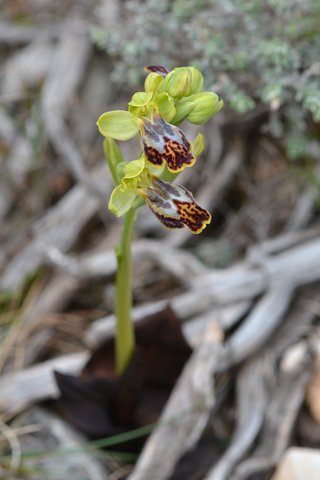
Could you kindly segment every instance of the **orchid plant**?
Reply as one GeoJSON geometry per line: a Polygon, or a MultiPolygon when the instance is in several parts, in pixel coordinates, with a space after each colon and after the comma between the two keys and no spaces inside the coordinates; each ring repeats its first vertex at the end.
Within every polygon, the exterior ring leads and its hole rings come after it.
{"type": "Polygon", "coordinates": [[[116,370],[118,375],[122,374],[128,365],[135,348],[135,342],[133,324],[131,320],[132,297],[131,280],[132,276],[131,243],[133,228],[138,208],[146,203],[151,211],[165,227],[171,229],[188,227],[194,235],[200,233],[212,219],[209,212],[197,204],[192,195],[185,187],[172,183],[176,177],[184,168],[193,166],[204,147],[203,135],[199,134],[193,142],[189,141],[184,133],[179,127],[185,119],[194,124],[202,125],[221,109],[223,103],[214,92],[202,92],[203,76],[195,67],[180,67],[169,72],[164,66],[148,66],[145,71],[150,72],[145,81],[145,91],[135,93],[129,103],[128,111],[109,111],[100,116],[97,123],[100,132],[105,136],[104,147],[106,157],[116,186],[111,195],[108,208],[117,216],[125,216],[120,243],[116,249],[117,261],[115,311],[117,322],[115,347],[116,351],[116,370]],[[129,162],[124,161],[120,150],[115,140],[125,141],[133,137],[139,133],[141,145],[141,152],[139,158],[129,162]]]}

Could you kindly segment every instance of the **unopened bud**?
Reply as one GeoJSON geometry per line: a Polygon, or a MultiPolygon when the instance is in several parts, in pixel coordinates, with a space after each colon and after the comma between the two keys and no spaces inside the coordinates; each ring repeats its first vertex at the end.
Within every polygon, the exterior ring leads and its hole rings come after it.
{"type": "Polygon", "coordinates": [[[167,76],[164,81],[163,87],[163,91],[165,91],[172,97],[177,100],[188,95],[190,91],[191,84],[192,78],[192,74],[190,69],[185,67],[180,67],[176,71],[170,72],[167,76]]]}
{"type": "Polygon", "coordinates": [[[215,93],[211,92],[204,92],[191,96],[188,100],[195,104],[194,108],[191,111],[187,116],[188,122],[199,125],[203,124],[207,121],[216,113],[222,108],[223,102],[221,99],[219,102],[219,97],[215,93]]]}
{"type": "Polygon", "coordinates": [[[192,67],[188,67],[192,74],[192,79],[189,94],[187,95],[192,95],[201,92],[201,91],[203,84],[203,77],[200,71],[194,67],[190,66],[192,67]]]}

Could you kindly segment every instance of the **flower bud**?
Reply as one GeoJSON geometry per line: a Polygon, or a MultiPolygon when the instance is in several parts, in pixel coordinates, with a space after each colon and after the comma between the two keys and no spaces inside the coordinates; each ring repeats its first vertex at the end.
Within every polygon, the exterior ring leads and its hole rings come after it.
{"type": "Polygon", "coordinates": [[[199,125],[203,124],[207,121],[216,113],[222,108],[223,102],[221,99],[219,102],[219,97],[215,93],[211,92],[204,92],[192,96],[187,99],[196,105],[187,116],[188,122],[199,125]]]}
{"type": "Polygon", "coordinates": [[[163,85],[163,91],[165,91],[172,97],[176,100],[178,100],[183,97],[188,95],[190,91],[192,76],[191,70],[185,67],[181,67],[176,70],[169,73],[165,79],[163,85]]]}
{"type": "Polygon", "coordinates": [[[203,84],[203,77],[200,71],[194,67],[190,66],[192,67],[188,67],[192,74],[192,79],[190,88],[189,95],[197,94],[197,93],[201,92],[201,91],[203,84]]]}

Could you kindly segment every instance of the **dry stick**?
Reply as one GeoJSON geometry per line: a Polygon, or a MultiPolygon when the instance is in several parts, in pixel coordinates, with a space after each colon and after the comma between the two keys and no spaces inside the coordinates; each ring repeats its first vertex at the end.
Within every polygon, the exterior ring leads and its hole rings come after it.
{"type": "Polygon", "coordinates": [[[243,456],[250,447],[258,434],[261,428],[268,399],[266,392],[266,384],[270,376],[270,368],[268,365],[269,360],[268,355],[263,354],[258,357],[250,360],[242,367],[237,379],[237,423],[235,432],[231,443],[229,447],[218,463],[212,468],[206,476],[204,480],[227,480],[235,465],[243,456]]]}
{"type": "MultiPolygon", "coordinates": [[[[309,240],[298,246],[276,256],[261,257],[259,264],[254,265],[246,261],[222,271],[212,271],[195,277],[193,288],[187,292],[177,296],[170,301],[172,308],[177,311],[181,318],[189,318],[216,306],[221,307],[227,304],[240,302],[251,299],[269,289],[267,294],[234,334],[224,348],[219,363],[221,370],[244,359],[263,343],[270,335],[279,322],[290,301],[293,289],[298,286],[315,281],[320,278],[320,240],[309,240]]],[[[114,324],[114,316],[109,316],[93,322],[87,333],[87,339],[89,343],[96,343],[100,338],[110,335],[114,324]]],[[[168,302],[162,301],[133,309],[133,318],[137,319],[141,316],[150,314],[160,310],[168,302]]]]}
{"type": "MultiPolygon", "coordinates": [[[[1,43],[9,45],[25,44],[35,40],[40,41],[44,38],[46,39],[50,38],[54,39],[58,38],[65,29],[66,28],[64,24],[53,25],[51,24],[44,24],[40,26],[31,26],[19,25],[16,23],[2,21],[0,24],[0,45],[1,43]]],[[[83,22],[78,21],[77,23],[74,22],[68,26],[69,31],[71,31],[75,34],[83,33],[87,29],[87,25],[83,22]]]]}
{"type": "MultiPolygon", "coordinates": [[[[285,227],[285,231],[293,231],[301,229],[307,225],[312,215],[316,205],[316,199],[318,195],[318,188],[314,185],[309,185],[304,193],[302,194],[299,193],[297,201],[292,213],[285,227]]],[[[313,173],[313,174],[318,182],[320,179],[320,167],[318,164],[313,173]]],[[[316,155],[318,158],[319,154],[319,150],[316,155]]]]}
{"type": "MultiPolygon", "coordinates": [[[[99,208],[100,204],[96,197],[89,194],[88,190],[83,186],[77,185],[70,190],[57,205],[53,207],[44,215],[42,219],[35,224],[35,238],[13,258],[6,268],[0,282],[0,289],[7,290],[15,290],[22,284],[26,277],[37,269],[42,264],[43,254],[41,250],[43,245],[54,245],[62,251],[67,251],[74,243],[83,227],[99,208]]],[[[109,173],[107,167],[101,168],[101,175],[106,176],[106,183],[110,182],[109,173]]]]}
{"type": "Polygon", "coordinates": [[[129,480],[166,480],[174,470],[176,464],[183,454],[194,447],[203,432],[214,404],[213,381],[213,375],[216,357],[222,337],[222,333],[215,324],[211,324],[200,346],[195,351],[185,367],[173,391],[161,417],[160,421],[163,425],[151,434],[129,480]],[[191,412],[180,417],[176,422],[165,424],[170,420],[185,411],[191,412]]]}
{"type": "MultiPolygon", "coordinates": [[[[7,374],[0,379],[0,410],[18,411],[23,406],[42,400],[50,398],[55,398],[57,394],[57,389],[51,372],[56,369],[61,371],[65,371],[71,374],[78,374],[81,370],[90,353],[83,352],[63,356],[28,368],[24,370],[7,374]]],[[[215,325],[215,329],[219,329],[218,322],[222,315],[228,324],[236,322],[243,314],[244,308],[248,308],[248,305],[235,305],[225,307],[223,311],[219,311],[213,312],[212,316],[207,318],[209,325],[215,325]]],[[[183,327],[186,338],[193,344],[195,348],[200,348],[202,337],[198,334],[198,342],[193,338],[195,323],[189,322],[183,327]]],[[[209,362],[205,368],[211,368],[209,362]]]]}
{"type": "Polygon", "coordinates": [[[290,285],[286,285],[280,282],[275,282],[271,289],[267,292],[244,322],[226,343],[221,350],[217,366],[217,372],[222,372],[226,370],[231,366],[240,362],[249,356],[260,348],[270,336],[280,323],[284,314],[288,307],[291,299],[293,290],[290,285]]]}
{"type": "Polygon", "coordinates": [[[53,376],[53,371],[56,370],[67,373],[77,375],[81,370],[89,358],[89,352],[82,352],[74,354],[62,356],[42,363],[34,366],[28,369],[3,375],[0,379],[0,411],[12,412],[16,412],[32,403],[49,398],[55,398],[59,396],[59,391],[53,376]]]}
{"type": "Polygon", "coordinates": [[[42,105],[46,130],[50,140],[58,154],[66,161],[70,169],[77,181],[87,186],[94,194],[98,196],[102,205],[107,206],[107,199],[105,189],[105,185],[97,179],[93,179],[88,176],[83,160],[72,138],[69,130],[64,120],[69,105],[82,79],[91,51],[91,43],[87,32],[85,28],[84,32],[78,34],[70,33],[66,30],[61,36],[48,76],[43,89],[42,105]]]}
{"type": "MultiPolygon", "coordinates": [[[[266,416],[262,433],[262,438],[257,449],[258,463],[255,458],[243,462],[244,467],[238,467],[232,480],[247,479],[247,475],[242,476],[241,472],[255,473],[257,464],[270,464],[270,458],[261,458],[262,456],[266,457],[271,449],[279,456],[285,447],[293,423],[304,396],[304,392],[307,380],[310,376],[310,370],[305,368],[307,362],[303,360],[303,366],[300,361],[298,367],[294,364],[290,368],[283,363],[281,376],[276,387],[274,381],[270,381],[274,375],[276,361],[282,356],[284,351],[305,333],[314,316],[311,312],[305,312],[300,308],[295,307],[291,314],[272,341],[261,353],[258,358],[254,357],[248,364],[265,361],[261,375],[265,381],[264,405],[266,412],[266,416]],[[275,389],[271,401],[266,387],[275,389]],[[279,442],[275,442],[274,438],[277,434],[279,442]],[[298,378],[298,389],[294,389],[298,378]],[[269,450],[265,454],[264,445],[269,450]]],[[[240,428],[239,419],[236,432],[229,448],[217,466],[211,471],[216,473],[212,478],[220,478],[219,473],[223,473],[225,477],[231,472],[238,461],[243,456],[245,443],[249,447],[247,425],[245,424],[240,428]]],[[[249,387],[249,391],[243,390],[243,405],[256,401],[249,387]],[[250,398],[245,399],[246,393],[250,398]]],[[[249,432],[251,419],[249,417],[249,432]]],[[[250,439],[254,441],[254,434],[250,439]]]]}
{"type": "MultiPolygon", "coordinates": [[[[153,261],[165,270],[169,272],[183,284],[190,286],[194,281],[194,277],[204,274],[209,270],[192,254],[183,250],[170,247],[163,248],[163,243],[153,240],[138,240],[132,244],[132,254],[134,262],[138,263],[141,260],[149,259],[153,261]],[[161,255],[158,254],[161,250],[161,255]]],[[[116,268],[116,258],[114,249],[99,253],[89,255],[87,254],[77,258],[66,255],[53,246],[47,247],[44,244],[43,251],[48,263],[65,273],[74,277],[80,280],[88,280],[92,278],[109,277],[115,274],[116,268]]]]}
{"type": "MultiPolygon", "coordinates": [[[[86,442],[85,436],[80,433],[77,429],[73,428],[70,424],[48,409],[38,408],[31,414],[42,427],[43,435],[54,438],[57,450],[64,450],[81,448],[86,442]]],[[[64,478],[78,478],[77,472],[81,473],[80,478],[86,478],[92,480],[106,480],[108,478],[108,472],[105,464],[90,452],[83,449],[77,454],[69,455],[65,455],[63,461],[63,468],[66,470],[64,478]],[[73,475],[70,474],[73,470],[73,475]]],[[[29,459],[28,463],[30,467],[35,466],[39,463],[39,458],[29,459]]],[[[58,477],[63,478],[59,475],[58,477]]]]}
{"type": "Polygon", "coordinates": [[[305,364],[302,369],[298,372],[284,376],[276,387],[274,394],[266,414],[266,426],[256,454],[252,457],[239,464],[231,480],[244,480],[255,473],[268,470],[276,465],[287,447],[293,426],[304,399],[306,386],[310,378],[310,370],[304,371],[305,364]],[[268,446],[273,447],[269,455],[260,451],[268,446]]]}

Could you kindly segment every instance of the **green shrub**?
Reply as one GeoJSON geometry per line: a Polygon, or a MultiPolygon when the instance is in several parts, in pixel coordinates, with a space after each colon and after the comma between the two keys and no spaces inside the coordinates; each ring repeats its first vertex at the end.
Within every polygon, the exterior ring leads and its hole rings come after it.
{"type": "Polygon", "coordinates": [[[266,104],[272,113],[269,128],[272,135],[284,138],[288,156],[292,159],[302,156],[314,156],[314,148],[309,148],[317,133],[317,128],[310,128],[310,123],[320,122],[320,28],[320,0],[150,0],[144,1],[133,0],[122,2],[122,21],[111,30],[107,31],[96,26],[92,28],[94,42],[116,60],[112,78],[117,82],[140,83],[142,67],[149,64],[163,64],[170,68],[176,65],[193,65],[201,70],[207,80],[205,87],[219,93],[226,105],[241,114],[253,109],[260,103],[266,104]]]}

